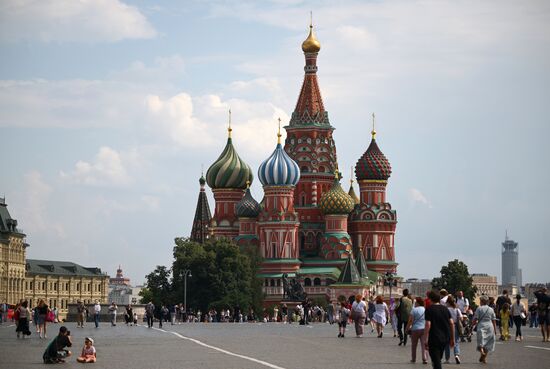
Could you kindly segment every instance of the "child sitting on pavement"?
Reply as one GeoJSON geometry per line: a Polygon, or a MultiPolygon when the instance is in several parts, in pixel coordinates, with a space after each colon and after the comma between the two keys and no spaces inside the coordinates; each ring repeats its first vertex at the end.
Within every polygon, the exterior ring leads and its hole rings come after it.
{"type": "Polygon", "coordinates": [[[84,346],[82,350],[81,354],[77,359],[78,362],[83,363],[95,363],[96,361],[96,350],[94,346],[93,345],[94,342],[92,338],[86,337],[85,339],[84,346]]]}
{"type": "Polygon", "coordinates": [[[61,326],[58,334],[47,347],[43,355],[43,360],[45,364],[51,364],[56,363],[65,362],[65,358],[71,356],[71,352],[64,347],[71,347],[72,345],[70,336],[70,332],[65,326],[61,326]]]}

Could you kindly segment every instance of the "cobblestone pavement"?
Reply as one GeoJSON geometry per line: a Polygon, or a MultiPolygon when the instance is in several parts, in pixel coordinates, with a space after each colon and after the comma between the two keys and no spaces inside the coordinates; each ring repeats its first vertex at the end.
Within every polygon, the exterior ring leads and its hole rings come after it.
{"type": "MultiPolygon", "coordinates": [[[[227,369],[271,368],[275,369],[344,368],[431,368],[421,364],[421,360],[415,364],[410,364],[410,346],[398,347],[398,338],[393,338],[387,326],[384,338],[379,339],[370,331],[362,338],[354,338],[353,329],[348,329],[346,339],[337,338],[337,326],[318,323],[307,326],[291,325],[276,323],[254,323],[234,324],[230,323],[165,325],[163,330],[150,329],[143,325],[134,327],[121,324],[114,327],[104,323],[96,330],[91,323],[82,329],[76,328],[76,323],[66,323],[67,327],[71,330],[74,344],[73,353],[77,354],[81,350],[85,336],[93,336],[98,353],[98,362],[92,367],[115,369],[186,369],[190,368],[227,369]]],[[[524,332],[525,338],[523,342],[511,341],[497,344],[495,353],[489,356],[489,364],[480,365],[474,343],[461,343],[462,368],[550,368],[550,343],[542,343],[539,330],[526,328],[524,332]]],[[[41,339],[34,333],[27,339],[16,339],[13,325],[4,323],[0,327],[0,369],[26,369],[44,367],[41,357],[45,347],[59,329],[59,324],[49,325],[48,340],[41,339]]],[[[63,368],[81,367],[73,357],[65,364],[61,364],[63,368]]],[[[454,362],[444,367],[455,367],[454,362]]]]}

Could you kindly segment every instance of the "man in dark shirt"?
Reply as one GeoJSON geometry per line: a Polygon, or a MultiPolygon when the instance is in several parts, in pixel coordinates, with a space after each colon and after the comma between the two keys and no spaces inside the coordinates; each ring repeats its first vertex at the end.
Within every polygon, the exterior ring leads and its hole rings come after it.
{"type": "Polygon", "coordinates": [[[428,296],[431,302],[430,306],[425,310],[425,328],[424,332],[426,347],[429,352],[432,363],[433,369],[442,369],[441,362],[444,350],[446,345],[449,344],[451,348],[454,347],[454,332],[455,332],[453,320],[447,307],[440,305],[440,295],[432,291],[431,291],[428,296]]]}
{"type": "Polygon", "coordinates": [[[43,355],[43,360],[45,364],[49,364],[61,362],[65,362],[65,358],[71,356],[71,352],[64,347],[71,347],[72,345],[70,333],[65,326],[61,326],[59,330],[59,334],[52,341],[47,347],[43,355]]]}
{"type": "Polygon", "coordinates": [[[547,288],[543,288],[534,293],[537,299],[538,311],[538,317],[542,335],[543,339],[543,342],[550,342],[550,297],[547,293],[547,288]]]}

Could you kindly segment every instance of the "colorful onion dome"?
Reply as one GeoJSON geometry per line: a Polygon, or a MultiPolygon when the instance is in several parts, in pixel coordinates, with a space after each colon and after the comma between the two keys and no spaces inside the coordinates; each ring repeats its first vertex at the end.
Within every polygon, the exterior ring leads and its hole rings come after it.
{"type": "Polygon", "coordinates": [[[253,197],[251,193],[250,188],[247,188],[244,196],[236,205],[236,213],[238,217],[256,218],[259,214],[261,210],[260,205],[253,197]]]}
{"type": "Polygon", "coordinates": [[[387,180],[391,174],[391,166],[388,160],[379,148],[375,140],[376,132],[374,129],[374,113],[373,115],[373,122],[372,139],[368,148],[361,158],[358,161],[356,165],[355,170],[357,180],[387,180]]]}
{"type": "MultiPolygon", "coordinates": [[[[264,161],[260,166],[258,172],[259,179],[263,186],[295,186],[300,178],[300,169],[298,165],[283,149],[281,143],[281,139],[280,126],[279,126],[278,141],[276,148],[269,158],[264,161]]],[[[279,120],[279,125],[280,125],[280,118],[279,120]]]]}
{"type": "Polygon", "coordinates": [[[247,186],[247,182],[253,182],[253,176],[251,168],[240,158],[233,146],[231,135],[231,126],[228,127],[228,138],[227,143],[223,151],[216,161],[208,168],[206,175],[206,180],[209,186],[213,189],[227,188],[228,189],[245,189],[247,186]]]}
{"type": "Polygon", "coordinates": [[[314,32],[313,31],[313,26],[314,25],[310,24],[310,29],[309,34],[305,41],[302,44],[302,48],[303,52],[308,53],[315,53],[319,52],[321,47],[320,43],[315,36],[314,32]]]}
{"type": "Polygon", "coordinates": [[[355,205],[354,199],[343,190],[340,184],[340,174],[336,172],[334,181],[331,189],[323,194],[320,199],[319,206],[323,214],[348,214],[354,209],[355,205]]]}

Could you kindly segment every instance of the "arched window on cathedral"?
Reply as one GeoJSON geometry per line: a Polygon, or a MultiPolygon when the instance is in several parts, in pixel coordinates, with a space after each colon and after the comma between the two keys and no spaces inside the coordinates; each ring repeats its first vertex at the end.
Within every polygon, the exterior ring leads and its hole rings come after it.
{"type": "Polygon", "coordinates": [[[311,279],[309,278],[305,278],[304,282],[304,286],[311,286],[311,279]]]}
{"type": "Polygon", "coordinates": [[[300,195],[300,206],[305,206],[306,204],[306,193],[304,192],[303,191],[300,195]]]}
{"type": "Polygon", "coordinates": [[[273,287],[275,286],[275,282],[274,279],[271,279],[270,282],[270,286],[273,287]]]}
{"type": "Polygon", "coordinates": [[[324,173],[325,171],[325,167],[323,166],[319,166],[319,171],[320,173],[324,173]]]}
{"type": "Polygon", "coordinates": [[[305,248],[305,235],[302,233],[301,232],[299,237],[300,241],[299,242],[300,246],[300,250],[304,250],[305,248]]]}
{"type": "Polygon", "coordinates": [[[321,284],[321,279],[319,278],[314,278],[313,285],[316,286],[320,286],[321,284]]]}

